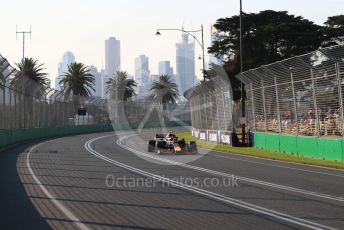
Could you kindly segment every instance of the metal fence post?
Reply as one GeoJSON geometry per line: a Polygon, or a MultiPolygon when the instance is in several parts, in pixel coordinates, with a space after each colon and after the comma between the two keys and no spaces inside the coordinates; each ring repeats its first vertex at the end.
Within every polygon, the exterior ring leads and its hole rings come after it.
{"type": "MultiPolygon", "coordinates": [[[[22,113],[19,112],[19,114],[22,114],[22,125],[23,123],[22,127],[25,128],[26,128],[26,118],[25,120],[26,112],[26,99],[25,95],[21,94],[22,99],[21,101],[23,109],[22,113]]],[[[21,106],[19,103],[19,108],[21,108],[21,106]]]]}
{"type": "Polygon", "coordinates": [[[3,129],[6,129],[6,119],[5,121],[6,112],[5,114],[6,108],[5,97],[6,93],[5,80],[2,82],[3,86],[2,84],[3,89],[2,87],[3,94],[2,103],[3,107],[2,116],[2,125],[3,129]]]}
{"type": "Polygon", "coordinates": [[[45,123],[46,117],[46,94],[44,95],[43,110],[43,116],[42,121],[44,129],[46,126],[46,121],[45,123]]]}
{"type": "Polygon", "coordinates": [[[103,111],[102,114],[103,114],[102,118],[103,116],[102,120],[105,120],[104,116],[105,118],[105,101],[103,101],[103,111]]]}
{"type": "Polygon", "coordinates": [[[60,115],[60,99],[58,99],[57,104],[57,126],[61,126],[60,115]]]}
{"type": "Polygon", "coordinates": [[[212,131],[214,128],[213,124],[214,122],[213,118],[214,120],[213,111],[213,106],[214,106],[212,102],[213,102],[212,99],[212,95],[211,97],[210,92],[209,90],[208,94],[210,105],[210,112],[211,116],[210,114],[211,118],[211,127],[212,131]]]}
{"type": "Polygon", "coordinates": [[[265,132],[267,132],[268,131],[267,120],[266,106],[265,103],[265,95],[264,82],[265,81],[261,80],[262,93],[263,105],[264,118],[265,122],[265,132]]]}
{"type": "Polygon", "coordinates": [[[216,110],[217,124],[217,129],[220,130],[221,130],[220,125],[219,109],[218,100],[218,93],[219,92],[215,93],[215,98],[216,110]]]}
{"type": "Polygon", "coordinates": [[[278,78],[274,77],[275,90],[276,98],[277,112],[278,126],[278,130],[280,134],[281,132],[281,121],[280,112],[279,97],[278,90],[277,79],[278,78]]]}
{"type": "Polygon", "coordinates": [[[14,95],[14,118],[15,116],[14,126],[15,128],[19,128],[19,120],[18,123],[18,127],[17,124],[17,119],[18,121],[17,116],[17,105],[16,94],[15,91],[13,97],[14,95]]]}
{"type": "Polygon", "coordinates": [[[253,95],[254,97],[253,92],[253,83],[250,83],[250,89],[251,95],[250,93],[251,99],[251,105],[252,109],[251,107],[252,112],[253,122],[254,130],[256,130],[256,125],[255,118],[256,120],[255,113],[255,109],[254,111],[255,105],[254,107],[254,102],[253,95]]]}
{"type": "Polygon", "coordinates": [[[34,129],[36,126],[36,115],[35,117],[36,112],[36,108],[35,97],[32,97],[32,102],[33,106],[32,104],[33,110],[32,115],[32,119],[33,123],[32,121],[33,127],[34,129]]]}
{"type": "Polygon", "coordinates": [[[313,70],[311,67],[310,71],[311,73],[312,89],[312,95],[314,104],[315,114],[315,121],[317,136],[320,137],[320,122],[319,120],[318,109],[316,96],[315,87],[315,83],[313,70]]]}
{"type": "Polygon", "coordinates": [[[69,122],[70,112],[70,104],[71,103],[67,102],[67,126],[69,126],[69,122]]]}
{"type": "Polygon", "coordinates": [[[37,124],[40,129],[41,126],[41,120],[40,122],[41,116],[40,117],[41,111],[41,97],[39,97],[37,101],[38,110],[37,117],[37,124]]]}
{"type": "Polygon", "coordinates": [[[196,99],[198,114],[198,120],[197,122],[200,130],[201,129],[203,128],[202,117],[202,110],[201,101],[200,99],[201,95],[199,95],[201,94],[197,95],[197,101],[196,99]]]}
{"type": "Polygon", "coordinates": [[[75,117],[75,103],[73,100],[71,104],[72,108],[72,112],[73,124],[74,127],[76,124],[75,119],[74,115],[75,117]]]}
{"type": "Polygon", "coordinates": [[[32,100],[29,95],[27,97],[28,101],[27,99],[28,105],[28,114],[27,118],[28,116],[27,123],[27,127],[30,128],[30,123],[32,118],[31,117],[31,109],[32,105],[31,102],[32,100]]]}
{"type": "Polygon", "coordinates": [[[340,76],[339,64],[338,61],[335,65],[336,71],[336,75],[338,88],[339,100],[339,104],[341,119],[341,135],[344,136],[344,118],[343,97],[341,84],[342,80],[340,76]]]}
{"type": "Polygon", "coordinates": [[[224,93],[226,92],[223,91],[221,92],[222,96],[223,108],[224,120],[224,124],[225,126],[224,131],[227,131],[227,122],[226,117],[225,106],[225,102],[224,93]]]}
{"type": "Polygon", "coordinates": [[[62,126],[65,126],[65,115],[66,117],[65,110],[65,101],[62,101],[62,126]]]}
{"type": "Polygon", "coordinates": [[[206,97],[206,93],[203,94],[204,107],[206,116],[205,117],[205,122],[206,120],[205,125],[205,127],[208,131],[209,126],[208,128],[208,119],[209,121],[208,114],[208,109],[206,97]]]}
{"type": "Polygon", "coordinates": [[[51,101],[49,97],[49,111],[48,116],[49,114],[48,119],[48,126],[51,127],[52,127],[52,123],[51,121],[52,113],[51,115],[52,111],[51,110],[55,111],[53,110],[55,110],[54,107],[55,105],[52,104],[52,99],[51,101]]]}
{"type": "Polygon", "coordinates": [[[10,88],[8,89],[9,93],[9,115],[10,121],[8,122],[9,124],[9,128],[14,128],[14,125],[12,124],[15,119],[14,117],[13,119],[12,112],[12,92],[10,88]]]}
{"type": "Polygon", "coordinates": [[[205,108],[204,99],[204,95],[202,94],[204,93],[200,94],[200,106],[202,115],[202,119],[200,120],[202,128],[202,129],[206,129],[207,120],[207,116],[205,108]]]}
{"type": "Polygon", "coordinates": [[[296,98],[294,84],[292,69],[291,67],[290,69],[290,75],[291,79],[292,91],[293,96],[294,110],[294,117],[296,126],[296,130],[298,136],[299,134],[299,129],[298,118],[297,111],[296,98]]]}

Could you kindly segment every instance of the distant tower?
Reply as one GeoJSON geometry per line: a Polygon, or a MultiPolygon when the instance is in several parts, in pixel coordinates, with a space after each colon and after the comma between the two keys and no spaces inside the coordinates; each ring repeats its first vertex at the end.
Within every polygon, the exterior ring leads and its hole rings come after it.
{"type": "Polygon", "coordinates": [[[114,37],[110,37],[109,39],[105,40],[105,72],[108,77],[111,77],[116,71],[120,70],[120,40],[118,40],[114,37]]]}
{"type": "Polygon", "coordinates": [[[149,87],[150,74],[149,65],[149,61],[148,57],[144,55],[141,55],[136,58],[135,59],[135,80],[138,84],[138,96],[146,96],[147,93],[148,95],[149,87]]]}
{"type": "Polygon", "coordinates": [[[93,75],[95,79],[95,84],[93,88],[96,90],[94,91],[90,89],[90,91],[92,94],[92,96],[101,97],[102,97],[102,79],[101,74],[95,66],[91,65],[89,68],[89,73],[93,75]]]}
{"type": "Polygon", "coordinates": [[[159,75],[168,75],[172,77],[173,77],[173,69],[170,64],[170,61],[160,61],[159,64],[159,75]]]}
{"type": "Polygon", "coordinates": [[[182,42],[180,43],[176,43],[176,83],[178,84],[179,88],[179,95],[183,95],[184,92],[190,88],[192,88],[196,82],[195,69],[195,47],[194,43],[190,42],[188,38],[188,34],[186,33],[182,33],[182,42]]]}
{"type": "Polygon", "coordinates": [[[63,78],[62,74],[63,76],[68,70],[68,65],[69,65],[74,62],[75,62],[75,57],[73,53],[69,51],[68,51],[64,53],[60,63],[58,65],[58,73],[56,78],[55,79],[55,89],[57,90],[61,90],[61,88],[59,84],[59,81],[63,78]]]}

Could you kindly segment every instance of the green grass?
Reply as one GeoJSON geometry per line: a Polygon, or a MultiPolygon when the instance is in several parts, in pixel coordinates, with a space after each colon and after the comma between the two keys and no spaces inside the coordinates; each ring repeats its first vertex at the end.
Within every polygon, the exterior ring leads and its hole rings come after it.
{"type": "Polygon", "coordinates": [[[286,153],[279,153],[271,151],[256,148],[248,147],[233,147],[226,145],[203,141],[196,138],[192,136],[190,131],[186,132],[180,133],[177,134],[178,138],[183,138],[187,141],[196,141],[199,148],[200,148],[234,154],[249,156],[262,158],[274,160],[291,162],[303,164],[319,166],[338,169],[344,169],[344,162],[339,162],[323,160],[304,157],[291,155],[286,153]]]}

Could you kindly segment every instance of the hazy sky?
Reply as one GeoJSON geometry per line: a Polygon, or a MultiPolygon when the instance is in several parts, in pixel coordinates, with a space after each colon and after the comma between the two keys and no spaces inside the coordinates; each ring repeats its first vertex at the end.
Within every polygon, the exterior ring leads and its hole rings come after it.
{"type": "MultiPolygon", "coordinates": [[[[26,56],[35,58],[44,63],[52,81],[57,73],[57,65],[64,52],[68,50],[72,51],[76,57],[77,61],[100,68],[104,65],[104,40],[111,35],[121,40],[121,70],[127,70],[130,74],[134,74],[134,58],[141,54],[146,54],[149,58],[151,73],[157,73],[158,61],[170,59],[175,70],[175,43],[180,40],[180,32],[163,32],[161,37],[155,36],[156,28],[181,28],[184,23],[185,29],[198,29],[202,23],[205,29],[205,43],[209,44],[210,25],[214,23],[219,17],[229,17],[238,13],[239,9],[239,0],[117,0],[34,0],[8,0],[1,2],[0,25],[1,30],[0,43],[0,53],[12,63],[20,61],[22,53],[22,41],[20,36],[16,41],[16,24],[19,30],[28,30],[32,24],[32,38],[27,40],[26,56]]],[[[343,0],[329,0],[323,1],[315,0],[243,0],[243,7],[245,12],[257,12],[268,9],[288,11],[293,14],[302,16],[313,21],[318,24],[323,24],[329,16],[343,14],[343,0]]],[[[201,61],[196,60],[196,73],[200,76],[201,61]]],[[[196,45],[196,57],[201,53],[201,49],[196,45]]]]}

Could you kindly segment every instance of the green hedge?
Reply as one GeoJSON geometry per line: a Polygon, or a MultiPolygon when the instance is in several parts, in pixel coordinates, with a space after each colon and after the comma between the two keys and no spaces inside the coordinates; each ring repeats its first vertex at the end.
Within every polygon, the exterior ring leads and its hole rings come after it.
{"type": "Polygon", "coordinates": [[[342,162],[344,161],[344,140],[340,139],[327,139],[315,137],[300,136],[296,136],[280,134],[269,133],[255,132],[254,135],[255,147],[257,148],[269,150],[277,152],[297,155],[307,157],[318,159],[330,160],[342,162]]]}

